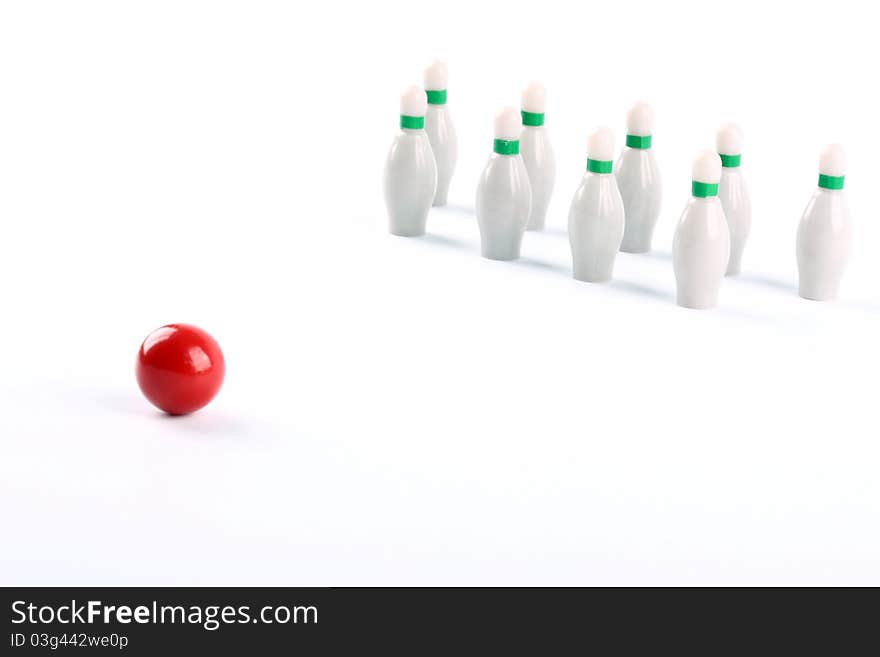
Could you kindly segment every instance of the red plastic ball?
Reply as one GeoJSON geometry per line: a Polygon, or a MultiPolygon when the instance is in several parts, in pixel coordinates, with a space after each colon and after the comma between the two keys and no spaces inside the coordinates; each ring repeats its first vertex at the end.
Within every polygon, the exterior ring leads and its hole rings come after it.
{"type": "Polygon", "coordinates": [[[136,366],[136,375],[141,391],[152,404],[171,415],[183,415],[194,412],[208,404],[217,394],[223,382],[225,374],[225,361],[219,345],[208,333],[197,327],[185,324],[171,324],[157,329],[148,335],[139,350],[136,366]]]}

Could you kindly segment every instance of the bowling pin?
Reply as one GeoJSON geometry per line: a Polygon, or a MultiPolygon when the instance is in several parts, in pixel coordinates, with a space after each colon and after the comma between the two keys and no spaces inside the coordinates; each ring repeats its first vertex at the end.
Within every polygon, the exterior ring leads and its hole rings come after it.
{"type": "Polygon", "coordinates": [[[483,172],[478,185],[476,197],[476,212],[481,238],[481,252],[484,257],[496,260],[512,260],[519,257],[522,239],[529,217],[531,201],[531,192],[527,172],[521,156],[519,138],[522,127],[521,116],[513,107],[506,107],[496,115],[494,125],[495,136],[494,151],[483,172]]]}
{"type": "Polygon", "coordinates": [[[740,167],[743,138],[740,128],[736,124],[729,123],[721,126],[716,135],[716,147],[721,159],[722,169],[719,187],[719,198],[728,224],[730,235],[730,256],[726,272],[728,276],[738,275],[741,270],[741,259],[751,226],[751,205],[750,196],[740,167]]]}
{"type": "Polygon", "coordinates": [[[449,187],[457,161],[457,135],[447,105],[447,92],[448,72],[446,64],[441,61],[435,61],[425,70],[424,79],[428,105],[425,117],[425,131],[431,144],[437,167],[437,189],[433,202],[434,206],[446,206],[449,187]]]}
{"type": "Polygon", "coordinates": [[[427,101],[425,91],[417,86],[412,86],[405,91],[401,98],[400,132],[393,142],[386,161],[384,179],[384,195],[389,217],[391,234],[403,236],[418,236],[424,234],[428,212],[434,199],[437,183],[437,169],[430,143],[424,129],[427,101]]]}
{"type": "Polygon", "coordinates": [[[654,118],[653,109],[646,103],[637,103],[628,111],[626,145],[616,165],[615,173],[625,209],[625,231],[621,246],[621,251],[632,253],[645,253],[651,250],[653,232],[659,216],[662,198],[662,185],[659,171],[652,147],[652,138],[654,118]]]}
{"type": "Polygon", "coordinates": [[[852,238],[852,226],[846,197],[843,190],[846,167],[846,156],[842,146],[835,144],[824,147],[820,157],[820,172],[818,186],[805,210],[798,229],[796,250],[799,272],[799,293],[801,297],[813,300],[831,300],[837,296],[840,281],[850,253],[852,238]]]}
{"type": "Polygon", "coordinates": [[[603,127],[598,129],[589,136],[587,170],[570,206],[569,219],[569,237],[573,259],[573,274],[575,279],[590,282],[603,282],[611,279],[616,255],[620,248],[625,228],[625,214],[623,202],[613,170],[614,140],[612,130],[603,127]]]}
{"type": "Polygon", "coordinates": [[[553,150],[544,123],[546,95],[544,85],[532,81],[522,93],[521,101],[523,127],[520,138],[521,154],[528,174],[532,197],[531,210],[527,230],[540,230],[544,228],[547,211],[555,182],[555,160],[553,150]]]}
{"type": "Polygon", "coordinates": [[[718,195],[718,189],[722,168],[720,156],[715,151],[707,150],[699,153],[693,164],[692,181],[692,197],[685,209],[676,228],[673,244],[673,264],[677,287],[677,301],[680,306],[697,309],[716,307],[721,283],[727,267],[730,254],[730,233],[718,195]]]}

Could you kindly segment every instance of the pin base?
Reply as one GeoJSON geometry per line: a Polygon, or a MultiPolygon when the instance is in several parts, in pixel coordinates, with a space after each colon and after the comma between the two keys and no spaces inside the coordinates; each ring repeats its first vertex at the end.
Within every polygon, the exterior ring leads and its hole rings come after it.
{"type": "Polygon", "coordinates": [[[632,226],[633,221],[628,221],[625,227],[624,235],[621,242],[620,251],[622,252],[638,254],[650,252],[652,247],[653,231],[653,226],[649,229],[644,226],[632,226]]]}
{"type": "Polygon", "coordinates": [[[520,250],[519,246],[506,248],[500,247],[482,248],[481,253],[484,258],[497,261],[510,261],[518,259],[520,256],[520,250]]]}
{"type": "Polygon", "coordinates": [[[535,216],[531,216],[525,230],[532,231],[539,231],[544,230],[546,222],[546,215],[539,216],[535,216]]]}
{"type": "MultiPolygon", "coordinates": [[[[611,281],[613,277],[613,270],[614,262],[613,258],[602,258],[598,261],[592,259],[585,262],[576,260],[573,264],[573,278],[579,281],[591,283],[605,283],[611,281]]],[[[616,255],[616,250],[611,253],[616,255]]]]}
{"type": "Polygon", "coordinates": [[[695,304],[690,304],[679,301],[676,304],[680,307],[691,310],[710,310],[716,308],[718,304],[707,304],[703,305],[695,304]]]}
{"type": "Polygon", "coordinates": [[[735,276],[741,274],[741,265],[742,251],[737,252],[732,248],[725,276],[735,276]]]}
{"type": "Polygon", "coordinates": [[[811,279],[820,279],[823,277],[806,277],[802,275],[799,281],[799,296],[805,299],[813,301],[832,301],[836,299],[838,295],[840,280],[808,280],[811,279]]]}
{"type": "Polygon", "coordinates": [[[684,308],[696,310],[707,310],[717,307],[718,303],[718,291],[710,293],[708,292],[699,293],[679,290],[677,294],[677,305],[684,308]]]}
{"type": "Polygon", "coordinates": [[[828,301],[834,301],[837,297],[836,291],[832,292],[827,292],[812,290],[807,290],[799,289],[799,296],[805,300],[821,302],[828,301]]]}
{"type": "Polygon", "coordinates": [[[649,245],[645,246],[640,244],[636,245],[628,244],[622,244],[619,251],[632,254],[645,254],[651,252],[651,246],[649,245]]]}
{"type": "Polygon", "coordinates": [[[393,227],[389,229],[390,234],[397,236],[406,237],[417,237],[422,236],[426,233],[425,228],[417,229],[419,228],[409,228],[393,227]]]}
{"type": "Polygon", "coordinates": [[[593,275],[574,273],[573,276],[574,279],[583,282],[594,283],[598,283],[598,284],[610,282],[612,280],[612,276],[608,275],[593,275]]]}

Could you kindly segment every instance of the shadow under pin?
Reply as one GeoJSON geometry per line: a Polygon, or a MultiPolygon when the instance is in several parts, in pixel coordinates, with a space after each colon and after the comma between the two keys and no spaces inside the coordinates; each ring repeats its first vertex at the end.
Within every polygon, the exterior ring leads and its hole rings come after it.
{"type": "Polygon", "coordinates": [[[758,274],[741,274],[735,279],[748,283],[771,288],[778,290],[797,294],[798,290],[797,284],[758,274]]]}
{"type": "Polygon", "coordinates": [[[638,254],[631,254],[637,256],[641,256],[659,260],[672,261],[672,256],[671,252],[662,250],[652,250],[646,253],[638,254]]]}
{"type": "Polygon", "coordinates": [[[521,257],[513,262],[516,264],[527,267],[544,271],[548,271],[565,274],[570,277],[571,275],[571,270],[570,266],[564,266],[554,263],[542,261],[527,257],[521,257]]]}
{"type": "Polygon", "coordinates": [[[420,241],[432,244],[463,250],[470,250],[471,245],[461,240],[433,233],[426,233],[418,238],[420,241]]]}
{"type": "Polygon", "coordinates": [[[568,230],[564,228],[554,227],[546,227],[539,231],[534,231],[538,234],[544,234],[557,237],[568,237],[568,230]]]}
{"type": "Polygon", "coordinates": [[[612,289],[624,291],[629,293],[673,303],[675,302],[675,295],[672,291],[667,291],[640,284],[618,279],[614,279],[606,284],[612,289]]]}
{"type": "Polygon", "coordinates": [[[442,212],[446,212],[452,214],[458,214],[470,216],[475,216],[475,208],[469,206],[457,204],[447,204],[443,206],[439,206],[433,209],[442,212]]]}

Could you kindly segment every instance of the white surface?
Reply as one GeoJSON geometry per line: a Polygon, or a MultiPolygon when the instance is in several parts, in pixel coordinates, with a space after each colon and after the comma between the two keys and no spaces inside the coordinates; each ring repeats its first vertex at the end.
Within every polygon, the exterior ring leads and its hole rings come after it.
{"type": "Polygon", "coordinates": [[[521,97],[521,108],[527,112],[542,114],[545,112],[546,104],[546,90],[543,84],[532,80],[522,92],[521,97]]]}
{"type": "Polygon", "coordinates": [[[427,98],[424,89],[416,85],[412,85],[405,90],[401,96],[400,101],[400,114],[405,116],[424,117],[427,107],[427,98]]]}
{"type": "Polygon", "coordinates": [[[436,60],[425,69],[424,76],[425,89],[432,90],[446,90],[448,83],[448,68],[446,63],[440,60],[436,60]]]}
{"type": "Polygon", "coordinates": [[[615,152],[614,133],[610,128],[603,126],[595,129],[590,135],[588,139],[587,152],[588,158],[599,161],[613,161],[615,152]]]}
{"type": "Polygon", "coordinates": [[[625,227],[625,212],[615,175],[586,172],[571,202],[568,218],[568,232],[571,249],[573,275],[576,280],[592,283],[605,283],[612,279],[615,260],[623,238],[625,227]]]}
{"type": "Polygon", "coordinates": [[[654,126],[654,112],[652,107],[646,102],[638,102],[630,108],[627,114],[627,134],[635,136],[649,136],[653,134],[654,126]]]}
{"type": "Polygon", "coordinates": [[[505,155],[492,153],[480,178],[475,196],[475,215],[480,235],[481,253],[484,257],[497,260],[513,260],[519,258],[523,236],[529,218],[531,206],[531,188],[524,162],[520,155],[505,155]]]}
{"type": "Polygon", "coordinates": [[[798,4],[795,31],[790,4],[741,2],[736,9],[699,2],[600,4],[543,3],[540,13],[505,3],[448,2],[443,13],[404,2],[312,6],[307,19],[295,3],[121,2],[0,2],[0,272],[4,321],[0,330],[0,581],[5,584],[803,584],[880,583],[880,448],[876,413],[880,279],[876,140],[862,128],[875,123],[877,42],[870,4],[798,4]],[[572,280],[565,213],[585,167],[584,145],[590,126],[607,122],[622,134],[626,112],[636,98],[650,98],[658,115],[654,145],[667,193],[651,256],[618,254],[613,283],[593,286],[572,280]],[[748,168],[755,218],[741,277],[723,282],[718,309],[699,313],[678,308],[669,253],[674,225],[690,194],[690,160],[727,118],[740,122],[749,137],[748,168]],[[559,176],[545,232],[526,234],[518,263],[481,259],[473,205],[475,187],[491,146],[489,118],[534,76],[553,92],[553,133],[559,176]],[[412,239],[388,236],[381,187],[382,163],[398,127],[398,93],[438,53],[448,54],[461,150],[447,210],[431,210],[427,237],[412,239]],[[136,349],[150,330],[169,321],[191,321],[211,331],[225,350],[229,374],[223,391],[205,411],[179,420],[159,416],[139,395],[132,371],[136,349]],[[848,189],[856,240],[837,303],[811,303],[798,297],[794,238],[805,201],[816,187],[816,154],[833,140],[849,146],[848,189]],[[590,49],[617,55],[584,73],[583,21],[627,28],[595,31],[590,49]],[[505,35],[529,33],[529,48],[489,49],[503,7],[505,35]]]}
{"type": "Polygon", "coordinates": [[[806,208],[799,225],[797,240],[797,255],[799,274],[799,294],[806,299],[824,301],[836,299],[851,253],[853,237],[853,226],[846,190],[831,190],[819,187],[815,191],[806,208]]]}
{"type": "Polygon", "coordinates": [[[520,112],[513,107],[507,106],[498,111],[495,116],[494,123],[494,133],[496,139],[511,141],[519,139],[522,127],[521,116],[520,112]]]}
{"type": "MultiPolygon", "coordinates": [[[[730,233],[730,254],[725,275],[730,276],[740,274],[742,257],[747,244],[752,222],[751,200],[748,185],[741,165],[733,167],[723,167],[718,190],[718,195],[730,233]]],[[[741,140],[739,144],[731,143],[732,146],[741,146],[741,140]]],[[[736,153],[742,152],[738,149],[736,153]]]]}
{"type": "Polygon", "coordinates": [[[743,145],[743,135],[739,126],[732,123],[724,123],[718,130],[716,134],[716,149],[720,154],[731,155],[737,155],[742,153],[743,145]]]}
{"type": "Polygon", "coordinates": [[[644,253],[651,250],[654,230],[661,213],[663,197],[663,183],[656,157],[652,148],[647,149],[624,147],[615,166],[615,178],[624,204],[625,224],[625,231],[621,246],[621,250],[632,253],[644,253]]]}
{"type": "Polygon", "coordinates": [[[425,133],[428,138],[435,161],[437,170],[437,182],[433,205],[441,206],[446,204],[449,186],[454,173],[458,155],[458,148],[456,130],[447,103],[441,104],[429,104],[425,118],[425,133]]]}
{"type": "MultiPolygon", "coordinates": [[[[718,304],[719,294],[730,257],[730,233],[721,202],[717,195],[704,197],[692,196],[675,230],[672,251],[672,262],[677,285],[677,303],[683,307],[698,310],[714,309],[718,304]]],[[[685,407],[684,412],[690,410],[685,407]]]]}
{"type": "MultiPolygon", "coordinates": [[[[547,210],[552,199],[556,178],[556,166],[555,157],[548,129],[544,125],[536,126],[524,126],[520,136],[520,152],[523,163],[526,168],[531,197],[529,218],[527,226],[527,230],[541,230],[545,227],[547,210]]],[[[540,105],[530,105],[534,107],[540,107],[541,113],[544,109],[542,93],[540,105]]]]}
{"type": "Polygon", "coordinates": [[[695,181],[710,184],[716,184],[720,181],[722,166],[719,154],[709,148],[701,151],[695,156],[692,168],[692,179],[695,181]]]}
{"type": "Polygon", "coordinates": [[[383,184],[386,212],[388,219],[388,230],[395,235],[406,236],[422,236],[425,232],[429,212],[436,195],[438,179],[436,160],[426,131],[422,129],[404,129],[399,131],[389,150],[384,169],[384,180],[383,184]]]}
{"type": "Polygon", "coordinates": [[[846,152],[843,146],[839,144],[831,144],[824,147],[820,155],[819,169],[820,173],[829,176],[837,177],[844,176],[847,170],[847,165],[846,152]]]}

